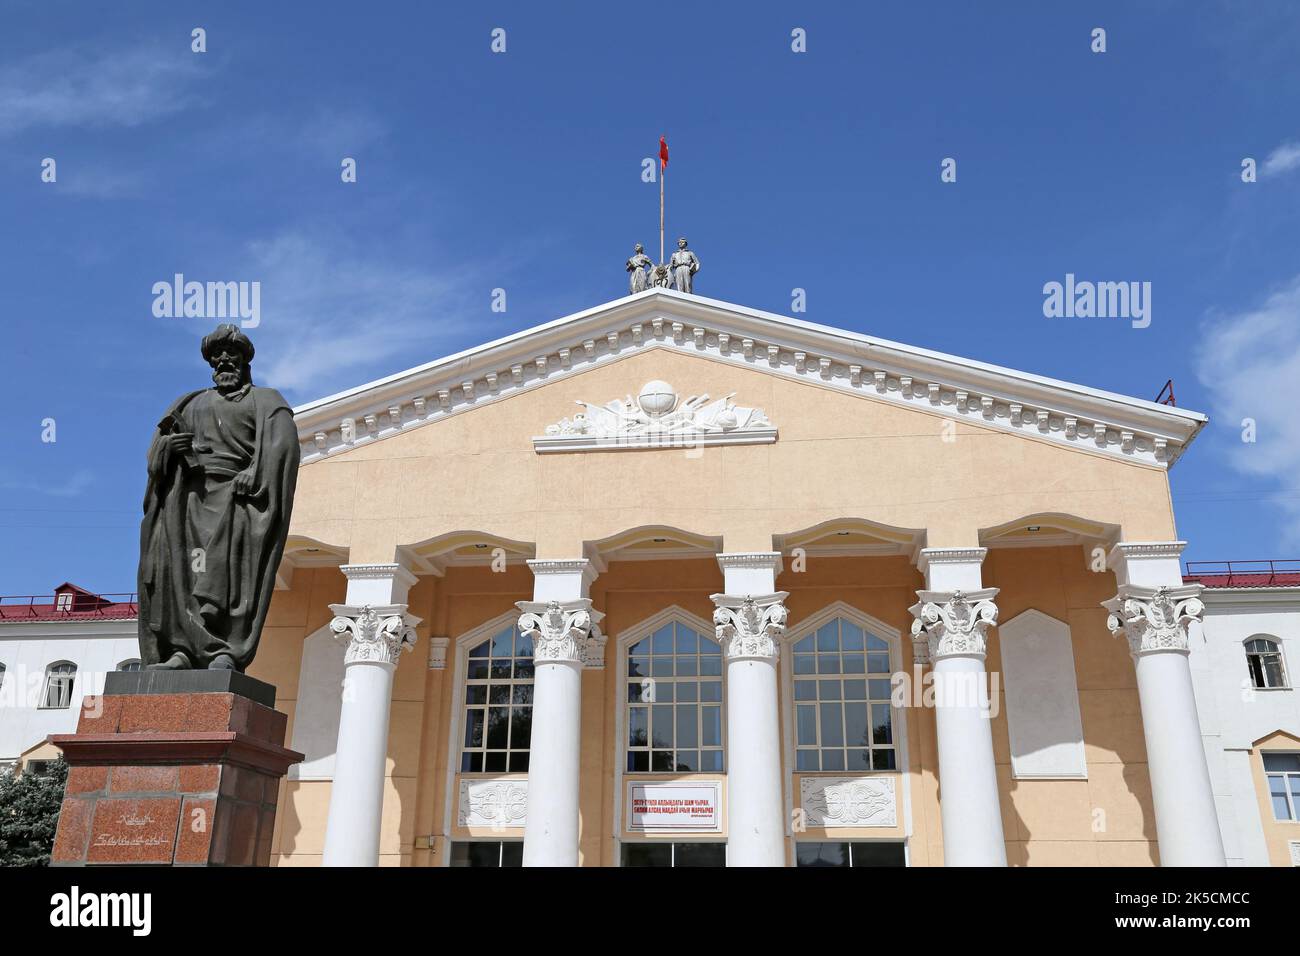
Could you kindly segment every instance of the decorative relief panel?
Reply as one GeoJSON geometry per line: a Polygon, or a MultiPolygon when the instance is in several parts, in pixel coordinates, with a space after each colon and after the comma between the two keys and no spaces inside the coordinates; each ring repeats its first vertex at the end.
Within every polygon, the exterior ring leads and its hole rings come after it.
{"type": "Polygon", "coordinates": [[[819,777],[805,776],[800,778],[800,805],[806,815],[806,825],[814,827],[834,828],[853,827],[897,827],[895,778],[890,776],[844,777],[819,777]]]}
{"type": "Polygon", "coordinates": [[[459,785],[458,826],[470,828],[522,828],[526,821],[527,797],[528,784],[526,778],[512,779],[461,779],[459,785]]]}
{"type": "Polygon", "coordinates": [[[660,380],[645,384],[635,400],[631,395],[599,405],[583,401],[577,403],[584,411],[547,427],[544,435],[532,439],[538,453],[600,449],[670,447],[732,443],[769,443],[776,440],[777,431],[761,409],[736,405],[732,400],[734,392],[712,402],[708,393],[681,400],[671,385],[660,380]]]}

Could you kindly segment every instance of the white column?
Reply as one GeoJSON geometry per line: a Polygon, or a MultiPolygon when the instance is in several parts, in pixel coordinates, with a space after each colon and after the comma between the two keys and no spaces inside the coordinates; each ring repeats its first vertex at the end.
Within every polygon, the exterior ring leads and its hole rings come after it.
{"type": "Polygon", "coordinates": [[[999,589],[982,587],[981,568],[986,548],[937,549],[922,549],[918,566],[927,579],[927,590],[918,591],[919,602],[910,609],[915,617],[912,632],[917,662],[932,662],[938,753],[941,815],[945,866],[1006,866],[1006,854],[991,728],[986,670],[987,628],[996,625],[997,609],[993,601],[999,589]]]}
{"type": "Polygon", "coordinates": [[[725,593],[712,595],[716,632],[726,663],[728,838],[726,866],[785,866],[786,856],[778,701],[778,661],[787,615],[783,602],[788,593],[775,590],[775,579],[782,561],[779,552],[720,553],[717,558],[724,574],[725,593]]]}
{"type": "Polygon", "coordinates": [[[528,561],[535,575],[534,601],[516,603],[521,612],[519,628],[533,640],[534,688],[523,862],[525,867],[578,865],[581,716],[581,678],[584,659],[590,655],[589,645],[593,640],[593,621],[602,615],[592,610],[588,594],[594,571],[586,559],[528,561]]]}
{"type": "Polygon", "coordinates": [[[1225,854],[1199,725],[1190,666],[1187,624],[1203,614],[1199,585],[1183,585],[1179,558],[1186,542],[1118,543],[1108,557],[1118,583],[1117,597],[1102,603],[1111,612],[1107,624],[1114,635],[1124,634],[1135,662],[1161,866],[1226,866],[1225,854]]]}
{"type": "Polygon", "coordinates": [[[324,866],[376,866],[378,862],[393,675],[399,654],[414,647],[418,618],[406,613],[405,595],[416,578],[399,564],[345,565],[340,568],[348,578],[347,603],[330,606],[335,615],[330,627],[337,636],[346,636],[345,668],[334,775],[326,827],[323,861],[324,866]]]}

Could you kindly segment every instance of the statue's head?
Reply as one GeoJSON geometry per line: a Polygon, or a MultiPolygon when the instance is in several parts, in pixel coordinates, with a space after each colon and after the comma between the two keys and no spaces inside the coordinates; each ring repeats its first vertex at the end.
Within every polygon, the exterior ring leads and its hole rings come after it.
{"type": "Polygon", "coordinates": [[[677,240],[679,249],[683,249],[683,250],[687,248],[687,239],[684,237],[682,237],[677,240]]]}
{"type": "Polygon", "coordinates": [[[220,392],[232,391],[251,381],[251,363],[255,350],[252,342],[236,325],[226,323],[220,325],[202,340],[201,351],[204,358],[213,369],[213,380],[220,392]]]}
{"type": "Polygon", "coordinates": [[[634,251],[638,254],[642,254],[644,250],[642,244],[636,242],[634,251]]]}

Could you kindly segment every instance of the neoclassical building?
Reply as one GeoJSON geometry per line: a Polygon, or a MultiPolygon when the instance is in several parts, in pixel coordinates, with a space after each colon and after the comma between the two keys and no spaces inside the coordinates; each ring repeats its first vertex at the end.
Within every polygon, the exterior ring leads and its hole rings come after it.
{"type": "Polygon", "coordinates": [[[253,675],[277,685],[294,747],[307,755],[284,783],[273,851],[279,865],[1223,865],[1225,857],[1189,669],[1188,626],[1201,612],[1197,585],[1184,583],[1167,473],[1206,422],[1203,415],[692,295],[654,288],[296,408],[303,456],[289,545],[253,675]]]}

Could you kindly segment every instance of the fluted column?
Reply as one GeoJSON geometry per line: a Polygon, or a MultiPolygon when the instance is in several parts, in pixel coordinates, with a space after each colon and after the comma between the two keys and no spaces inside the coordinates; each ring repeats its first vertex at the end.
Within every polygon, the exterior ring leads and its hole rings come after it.
{"type": "Polygon", "coordinates": [[[932,664],[938,752],[941,816],[945,866],[1006,866],[1006,853],[989,714],[988,684],[986,671],[987,629],[997,623],[996,588],[981,588],[981,565],[986,551],[982,548],[922,549],[919,565],[931,589],[918,591],[919,602],[911,608],[914,618],[912,633],[916,662],[932,664]]]}
{"type": "MultiPolygon", "coordinates": [[[[378,863],[393,676],[400,653],[411,650],[416,640],[415,627],[419,619],[407,613],[405,603],[330,605],[335,616],[330,625],[336,636],[346,639],[345,667],[334,774],[326,828],[323,866],[374,866],[378,863]]],[[[356,590],[363,593],[379,588],[373,576],[356,590]]],[[[403,597],[407,588],[399,587],[403,597]]]]}
{"type": "Polygon", "coordinates": [[[726,593],[712,595],[716,635],[726,662],[728,838],[727,866],[785,866],[786,858],[778,700],[778,660],[788,615],[784,603],[788,593],[774,589],[781,558],[777,552],[719,554],[718,561],[723,570],[726,593]]]}
{"type": "Polygon", "coordinates": [[[1225,853],[1200,730],[1189,660],[1188,625],[1203,615],[1199,585],[1183,585],[1179,558],[1185,542],[1141,543],[1120,542],[1110,553],[1109,564],[1117,576],[1117,597],[1102,603],[1110,613],[1107,624],[1113,635],[1126,637],[1135,665],[1146,746],[1161,866],[1226,866],[1225,853]]]}
{"type": "Polygon", "coordinates": [[[587,593],[594,573],[588,560],[580,559],[557,561],[528,561],[535,575],[534,601],[517,602],[520,630],[533,641],[534,683],[526,817],[523,856],[523,866],[577,866],[579,861],[579,797],[581,729],[581,678],[584,661],[591,659],[600,638],[595,624],[602,615],[592,609],[587,593]]]}

